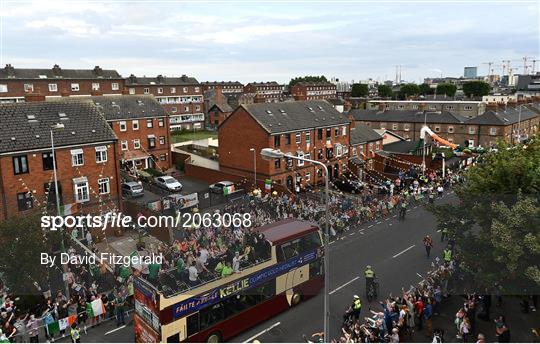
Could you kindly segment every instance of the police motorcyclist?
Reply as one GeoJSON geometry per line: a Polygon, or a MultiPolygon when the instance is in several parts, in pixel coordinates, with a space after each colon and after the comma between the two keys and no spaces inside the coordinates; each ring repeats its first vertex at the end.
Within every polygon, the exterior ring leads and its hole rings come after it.
{"type": "Polygon", "coordinates": [[[374,283],[375,276],[375,272],[374,271],[370,265],[367,265],[365,270],[364,273],[366,281],[366,292],[367,294],[370,289],[370,287],[373,287],[376,295],[376,289],[374,283]]]}

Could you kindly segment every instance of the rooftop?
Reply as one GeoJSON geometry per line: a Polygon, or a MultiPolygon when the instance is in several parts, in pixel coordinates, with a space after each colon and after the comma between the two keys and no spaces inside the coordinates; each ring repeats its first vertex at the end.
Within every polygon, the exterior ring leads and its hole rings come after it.
{"type": "Polygon", "coordinates": [[[55,146],[59,147],[64,146],[89,144],[116,140],[116,136],[97,107],[88,101],[74,100],[61,100],[57,101],[32,102],[0,105],[0,117],[2,121],[0,128],[0,153],[4,153],[51,148],[50,131],[52,126],[58,123],[64,124],[65,128],[54,130],[54,136],[55,146]]]}
{"type": "Polygon", "coordinates": [[[428,104],[433,103],[456,104],[479,104],[483,101],[465,100],[439,99],[441,100],[369,100],[366,102],[371,103],[407,103],[420,104],[424,103],[428,104]]]}
{"type": "Polygon", "coordinates": [[[349,119],[343,114],[339,112],[329,103],[323,100],[314,100],[310,101],[299,101],[272,103],[261,103],[241,105],[267,132],[272,134],[307,129],[343,125],[350,123],[349,119]]]}
{"type": "Polygon", "coordinates": [[[275,81],[270,81],[268,82],[252,82],[247,84],[246,86],[257,86],[255,87],[262,86],[283,86],[281,85],[275,81]]]}
{"type": "Polygon", "coordinates": [[[238,81],[204,81],[206,82],[201,82],[202,85],[215,86],[237,86],[241,87],[244,85],[238,81]]]}
{"type": "Polygon", "coordinates": [[[153,117],[166,117],[167,113],[164,109],[154,97],[150,95],[123,95],[121,96],[94,96],[89,98],[100,110],[108,121],[127,119],[131,119],[153,117]]]}
{"type": "Polygon", "coordinates": [[[451,112],[445,111],[432,112],[428,111],[425,112],[412,110],[388,110],[384,111],[376,110],[362,110],[354,109],[349,112],[356,121],[369,121],[392,122],[424,123],[424,119],[428,123],[465,123],[468,119],[460,115],[451,112]]]}
{"type": "Polygon", "coordinates": [[[0,79],[70,79],[74,80],[81,79],[122,79],[122,76],[115,70],[106,70],[96,66],[92,69],[62,69],[59,65],[55,65],[50,69],[18,68],[13,67],[11,64],[7,64],[3,69],[0,69],[0,79]]]}
{"type": "Polygon", "coordinates": [[[488,110],[483,114],[469,120],[468,123],[472,124],[489,125],[507,125],[520,122],[519,121],[521,117],[521,121],[537,117],[540,115],[537,112],[530,109],[525,106],[521,107],[521,116],[519,110],[513,107],[509,107],[504,109],[491,110],[491,109],[488,110]]]}
{"type": "Polygon", "coordinates": [[[132,74],[125,80],[127,86],[134,85],[169,85],[173,86],[178,85],[198,85],[199,83],[194,77],[190,77],[183,75],[180,77],[168,77],[161,75],[154,77],[145,77],[147,76],[139,77],[132,74]]]}
{"type": "Polygon", "coordinates": [[[377,132],[366,125],[361,123],[355,123],[355,127],[350,129],[350,144],[358,144],[375,141],[382,140],[383,137],[377,132]]]}

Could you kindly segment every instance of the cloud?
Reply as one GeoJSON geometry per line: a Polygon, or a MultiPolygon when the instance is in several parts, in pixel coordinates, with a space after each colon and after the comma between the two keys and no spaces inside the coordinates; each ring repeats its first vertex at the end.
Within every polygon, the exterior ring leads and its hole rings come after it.
{"type": "Polygon", "coordinates": [[[87,36],[98,35],[101,33],[99,28],[95,25],[87,22],[83,20],[73,19],[62,17],[49,17],[42,20],[36,20],[30,21],[25,24],[26,28],[41,30],[52,30],[67,35],[78,37],[83,37],[87,36]]]}

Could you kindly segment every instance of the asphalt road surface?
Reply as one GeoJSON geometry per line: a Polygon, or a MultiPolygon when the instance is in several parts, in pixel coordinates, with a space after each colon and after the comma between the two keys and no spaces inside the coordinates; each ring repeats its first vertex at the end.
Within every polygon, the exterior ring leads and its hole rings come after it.
{"type": "MultiPolygon", "coordinates": [[[[369,308],[380,310],[378,299],[369,303],[365,297],[365,281],[363,274],[366,265],[372,265],[380,282],[380,299],[391,293],[400,295],[402,286],[406,288],[421,281],[436,257],[440,257],[444,244],[440,242],[440,233],[435,232],[436,222],[433,216],[422,206],[416,206],[408,210],[405,221],[398,221],[395,216],[350,230],[344,238],[331,242],[330,255],[331,274],[330,279],[330,338],[339,338],[343,314],[352,302],[352,296],[357,293],[362,299],[362,317],[370,315],[369,308]],[[434,246],[431,252],[431,258],[427,259],[422,240],[427,233],[433,236],[434,246]]],[[[323,330],[323,292],[289,310],[262,323],[230,341],[240,342],[257,340],[261,342],[302,342],[302,334],[309,335],[323,330]]],[[[132,321],[125,326],[117,329],[113,321],[89,330],[82,338],[82,342],[131,342],[134,338],[132,321]]],[[[452,202],[458,200],[451,192],[435,203],[452,202]]]]}

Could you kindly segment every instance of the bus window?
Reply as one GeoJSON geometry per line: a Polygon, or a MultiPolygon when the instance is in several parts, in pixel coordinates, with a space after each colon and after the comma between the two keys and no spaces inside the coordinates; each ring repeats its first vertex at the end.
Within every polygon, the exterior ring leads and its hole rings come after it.
{"type": "Polygon", "coordinates": [[[180,342],[179,338],[179,333],[173,335],[168,337],[167,339],[167,343],[178,343],[180,342]]]}
{"type": "Polygon", "coordinates": [[[205,329],[217,323],[224,319],[225,315],[223,302],[221,302],[209,307],[204,310],[200,311],[200,326],[201,330],[205,329]]]}
{"type": "Polygon", "coordinates": [[[187,317],[186,321],[187,323],[187,337],[188,337],[199,332],[199,313],[195,313],[187,317]]]}
{"type": "Polygon", "coordinates": [[[320,236],[318,232],[312,232],[292,241],[283,244],[276,248],[276,251],[278,262],[280,262],[288,260],[303,253],[319,248],[322,245],[320,236]]]}
{"type": "Polygon", "coordinates": [[[311,262],[309,266],[309,275],[310,277],[315,276],[323,275],[323,268],[324,260],[322,259],[318,259],[318,260],[311,262]]]}
{"type": "Polygon", "coordinates": [[[320,236],[318,232],[312,232],[302,237],[301,240],[300,245],[301,245],[300,249],[302,252],[306,252],[320,247],[322,245],[320,236]]]}

